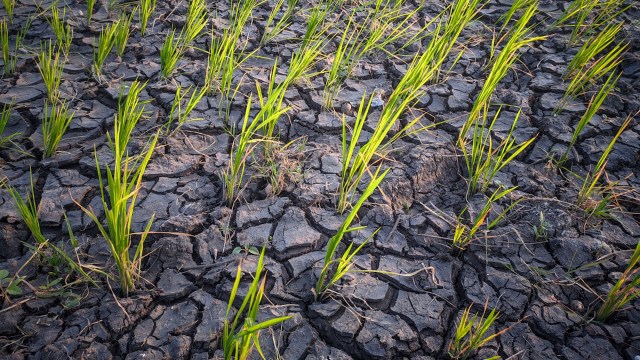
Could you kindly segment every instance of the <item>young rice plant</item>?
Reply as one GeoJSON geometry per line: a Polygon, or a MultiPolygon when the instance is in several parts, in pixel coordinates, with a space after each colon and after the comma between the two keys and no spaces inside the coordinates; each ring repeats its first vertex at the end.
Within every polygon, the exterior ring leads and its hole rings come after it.
{"type": "Polygon", "coordinates": [[[51,105],[51,109],[45,101],[43,113],[42,125],[43,141],[44,148],[43,157],[46,158],[53,156],[63,136],[67,130],[73,118],[75,113],[70,113],[69,108],[66,102],[56,102],[51,105]]]}
{"type": "Polygon", "coordinates": [[[48,47],[41,47],[40,53],[39,53],[37,65],[43,79],[47,92],[47,97],[49,101],[53,102],[57,100],[59,95],[59,89],[62,77],[63,69],[63,60],[60,59],[60,53],[54,50],[51,40],[49,40],[48,47]]]}

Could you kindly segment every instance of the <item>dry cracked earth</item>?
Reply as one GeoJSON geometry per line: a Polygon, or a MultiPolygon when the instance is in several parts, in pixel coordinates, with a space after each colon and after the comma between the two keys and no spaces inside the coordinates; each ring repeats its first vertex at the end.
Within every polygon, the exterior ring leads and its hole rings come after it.
{"type": "MultiPolygon", "coordinates": [[[[473,312],[481,312],[486,302],[501,313],[491,331],[509,329],[475,354],[478,359],[498,355],[506,359],[636,359],[640,354],[640,301],[636,300],[605,323],[590,321],[594,309],[624,269],[640,237],[636,190],[640,188],[640,127],[635,119],[616,144],[607,163],[607,175],[625,191],[611,219],[596,219],[574,205],[580,184],[569,171],[555,168],[548,159],[568,146],[575,124],[585,110],[589,98],[579,97],[558,114],[553,114],[567,85],[561,75],[577,49],[567,46],[570,29],[554,29],[551,37],[526,49],[494,94],[494,104],[508,104],[493,131],[498,138],[508,131],[517,107],[523,110],[515,132],[519,142],[538,134],[533,146],[498,173],[495,183],[516,186],[515,199],[522,199],[503,222],[462,251],[452,249],[453,224],[434,214],[434,208],[454,219],[466,205],[473,212],[483,206],[486,194],[467,198],[464,164],[454,141],[484,81],[492,29],[511,1],[491,0],[462,34],[463,56],[440,83],[431,85],[402,123],[421,113],[435,128],[405,137],[395,143],[387,165],[392,171],[359,214],[359,223],[367,228],[349,239],[359,244],[374,229],[381,229],[356,259],[356,268],[416,274],[411,276],[366,272],[351,272],[332,292],[331,299],[316,301],[312,293],[326,244],[345,219],[334,210],[340,178],[342,116],[350,122],[364,92],[381,91],[383,101],[406,71],[407,61],[423,47],[416,43],[395,59],[377,54],[360,62],[329,110],[322,106],[323,74],[293,86],[285,100],[294,109],[278,124],[282,143],[295,142],[280,153],[281,189],[274,188],[257,164],[250,164],[245,188],[233,209],[225,204],[220,174],[228,164],[232,139],[220,114],[218,97],[204,97],[180,132],[163,137],[147,169],[134,218],[137,231],[155,214],[138,289],[127,297],[120,297],[116,282],[97,275],[100,286],[46,287],[56,276],[46,264],[33,259],[19,272],[31,286],[23,286],[23,296],[5,299],[0,312],[0,359],[200,359],[219,358],[222,325],[238,262],[242,260],[246,286],[258,258],[247,250],[266,244],[267,293],[260,319],[286,314],[294,316],[280,326],[263,332],[260,339],[266,359],[447,359],[447,347],[462,311],[473,303],[473,312]],[[533,232],[542,211],[547,226],[543,239],[533,232]]],[[[0,79],[0,103],[17,103],[6,133],[21,132],[15,140],[22,151],[10,146],[0,150],[0,174],[26,195],[31,168],[44,235],[58,244],[68,244],[64,212],[77,238],[82,261],[116,273],[105,240],[75,202],[102,212],[94,152],[108,154],[106,133],[111,129],[120,87],[137,79],[148,81],[142,97],[148,100],[146,117],[134,131],[138,146],[167,119],[177,84],[202,86],[207,54],[190,49],[170,82],[159,77],[159,50],[169,29],[183,25],[187,2],[159,0],[146,36],[134,30],[123,58],[110,54],[99,82],[91,73],[92,45],[101,28],[113,15],[97,3],[90,27],[84,21],[85,2],[66,2],[74,36],[60,91],[76,114],[54,157],[42,159],[41,115],[46,91],[33,56],[24,51],[18,62],[16,74],[0,79]]],[[[625,118],[640,109],[640,7],[636,4],[622,15],[626,22],[623,31],[630,44],[619,70],[623,72],[615,90],[582,133],[567,168],[581,175],[591,169],[625,118]]],[[[272,2],[260,4],[243,33],[255,54],[236,75],[244,95],[255,90],[254,81],[265,82],[276,57],[283,73],[304,31],[307,1],[302,0],[289,28],[269,44],[258,46],[272,2]]],[[[7,190],[0,190],[0,267],[13,274],[32,256],[30,233],[18,216],[7,190]]],[[[567,6],[567,1],[542,0],[533,33],[544,34],[567,6]]],[[[37,49],[41,40],[54,37],[44,17],[34,17],[24,48],[37,49]]],[[[39,11],[30,1],[18,1],[11,33],[15,34],[29,15],[39,11]]],[[[227,2],[209,4],[213,27],[225,23],[229,10],[227,2]]],[[[441,11],[446,1],[427,1],[419,13],[421,25],[441,11]]],[[[237,95],[230,113],[230,123],[240,122],[246,99],[237,95]]],[[[206,50],[210,38],[205,33],[194,46],[206,50]]],[[[337,47],[335,38],[324,51],[329,54],[337,47]]]]}

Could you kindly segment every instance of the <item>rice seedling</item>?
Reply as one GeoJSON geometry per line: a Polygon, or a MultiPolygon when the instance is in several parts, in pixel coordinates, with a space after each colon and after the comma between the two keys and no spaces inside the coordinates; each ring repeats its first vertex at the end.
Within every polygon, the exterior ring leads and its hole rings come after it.
{"type": "Polygon", "coordinates": [[[388,9],[379,2],[378,6],[360,23],[355,23],[355,17],[359,9],[354,9],[349,18],[345,29],[341,37],[337,48],[333,55],[331,67],[326,76],[325,89],[325,106],[331,107],[333,98],[338,94],[341,85],[350,74],[361,59],[376,50],[385,51],[385,46],[396,42],[404,36],[415,21],[413,16],[419,11],[419,7],[405,14],[396,9],[388,9]]]}
{"type": "Polygon", "coordinates": [[[253,279],[241,304],[232,319],[231,313],[232,306],[236,298],[242,276],[241,262],[238,266],[234,282],[229,299],[223,330],[223,338],[222,343],[225,360],[247,360],[255,347],[263,359],[264,357],[259,342],[260,331],[281,323],[291,318],[293,316],[284,316],[272,318],[261,322],[256,321],[260,308],[260,304],[264,295],[266,279],[266,274],[261,277],[264,267],[264,259],[265,249],[264,246],[260,254],[253,279]]]}
{"type": "Polygon", "coordinates": [[[300,48],[302,50],[308,46],[308,45],[317,40],[317,36],[326,33],[327,27],[322,27],[331,8],[327,5],[320,4],[312,9],[309,17],[306,22],[307,24],[300,48]]]}
{"type": "MultiPolygon", "coordinates": [[[[452,242],[453,246],[458,250],[463,250],[474,240],[477,233],[485,223],[493,207],[496,202],[512,193],[517,188],[515,187],[503,189],[501,187],[492,193],[481,210],[476,215],[472,220],[470,226],[466,225],[462,219],[468,208],[464,209],[458,217],[455,227],[452,242]]],[[[488,231],[495,227],[506,215],[510,210],[520,202],[520,200],[514,202],[497,215],[495,219],[486,225],[485,229],[488,231]]]]}
{"type": "Polygon", "coordinates": [[[3,0],[3,3],[5,10],[7,13],[9,20],[10,23],[14,22],[13,21],[13,15],[15,7],[17,1],[15,0],[3,0]]]}
{"type": "Polygon", "coordinates": [[[42,125],[43,141],[44,148],[43,157],[46,158],[53,156],[62,138],[69,126],[75,114],[69,112],[69,108],[66,102],[58,103],[56,102],[51,105],[51,109],[45,101],[43,113],[42,125]]]}
{"type": "Polygon", "coordinates": [[[37,65],[45,84],[49,101],[53,102],[57,100],[59,95],[59,89],[62,78],[64,62],[61,61],[59,52],[55,50],[50,39],[47,47],[42,47],[38,56],[38,61],[37,65]]]}
{"type": "Polygon", "coordinates": [[[95,0],[87,0],[87,2],[86,7],[87,5],[86,12],[86,18],[87,26],[90,25],[93,12],[95,4],[95,0]]]}
{"type": "Polygon", "coordinates": [[[235,71],[247,57],[241,59],[236,53],[236,46],[238,39],[231,28],[226,28],[222,36],[218,36],[212,31],[205,77],[205,86],[209,89],[209,93],[212,93],[214,89],[218,89],[222,95],[222,99],[227,99],[231,90],[233,75],[235,71]]]}
{"type": "Polygon", "coordinates": [[[486,114],[482,117],[482,122],[478,121],[474,123],[471,139],[470,149],[467,149],[467,139],[463,138],[461,149],[465,162],[469,179],[469,193],[472,194],[478,191],[484,192],[490,184],[497,173],[531,145],[536,137],[534,137],[520,144],[516,144],[516,139],[513,133],[517,124],[521,111],[517,112],[510,129],[504,138],[499,144],[495,144],[491,133],[501,111],[499,109],[489,123],[486,114]]]}
{"type": "Polygon", "coordinates": [[[56,41],[58,48],[62,50],[64,54],[68,54],[71,44],[73,37],[73,29],[70,24],[66,22],[66,6],[62,12],[62,16],[60,16],[60,12],[58,8],[58,4],[56,0],[51,6],[50,10],[51,12],[51,17],[47,20],[54,33],[56,37],[56,41]]]}
{"type": "Polygon", "coordinates": [[[114,35],[114,44],[118,57],[122,58],[123,54],[126,49],[127,44],[131,31],[131,24],[135,11],[132,11],[128,16],[124,13],[122,13],[117,23],[116,28],[114,35]]]}
{"type": "Polygon", "coordinates": [[[169,115],[169,120],[166,126],[167,128],[167,132],[169,132],[172,123],[177,122],[174,132],[178,130],[187,120],[188,116],[201,100],[207,90],[204,86],[198,90],[196,86],[192,91],[191,85],[183,94],[181,85],[177,85],[175,97],[169,115]],[[183,109],[181,104],[190,91],[191,94],[183,109]]]}
{"type": "MultiPolygon", "coordinates": [[[[471,304],[463,313],[453,338],[449,345],[448,350],[449,356],[453,359],[467,359],[480,348],[498,336],[506,332],[509,328],[503,330],[488,336],[488,332],[500,315],[495,309],[491,310],[487,315],[488,303],[485,303],[484,309],[481,315],[475,314],[470,318],[471,304]]],[[[498,357],[492,359],[500,358],[498,357]]]]}
{"type": "Polygon", "coordinates": [[[13,111],[13,103],[5,104],[2,109],[0,113],[0,149],[6,144],[11,142],[13,138],[14,138],[20,134],[19,132],[14,133],[7,136],[3,135],[10,118],[13,111]]]}
{"type": "Polygon", "coordinates": [[[502,33],[507,25],[511,22],[511,20],[515,14],[521,11],[531,7],[537,0],[515,0],[512,4],[507,13],[501,15],[499,21],[503,24],[499,32],[502,33]]]}
{"type": "Polygon", "coordinates": [[[526,37],[530,33],[530,29],[527,25],[536,12],[538,3],[536,0],[527,8],[508,33],[503,36],[500,40],[493,39],[491,51],[491,69],[487,78],[474,103],[469,115],[468,120],[460,131],[458,143],[461,148],[464,146],[466,136],[471,127],[475,124],[482,118],[486,118],[486,113],[490,104],[491,97],[500,81],[505,77],[519,56],[518,52],[521,48],[530,44],[536,41],[543,40],[547,36],[542,36],[526,37]],[[510,35],[501,52],[495,57],[495,52],[498,44],[502,42],[509,35],[510,35]]]}
{"type": "Polygon", "coordinates": [[[18,33],[16,37],[13,49],[10,46],[10,39],[8,26],[5,18],[0,20],[0,45],[2,49],[2,53],[4,65],[4,75],[8,75],[13,74],[16,68],[19,50],[22,46],[22,43],[30,27],[32,19],[28,17],[24,25],[18,33]]]}
{"type": "Polygon", "coordinates": [[[208,21],[208,12],[207,12],[205,0],[191,0],[187,8],[186,21],[180,37],[184,42],[184,46],[189,46],[192,41],[196,39],[206,26],[208,21]]]}
{"type": "Polygon", "coordinates": [[[120,20],[118,22],[110,24],[102,28],[99,36],[98,40],[94,49],[93,60],[93,69],[95,74],[100,75],[103,65],[115,44],[116,33],[118,29],[120,20]]]}
{"type": "Polygon", "coordinates": [[[597,185],[605,172],[608,157],[618,139],[631,122],[633,116],[628,116],[610,142],[601,156],[594,169],[585,176],[583,183],[577,197],[577,206],[582,207],[592,215],[600,217],[609,217],[611,204],[614,197],[613,190],[617,182],[610,183],[603,185],[597,185]]]}
{"type": "Polygon", "coordinates": [[[314,290],[316,298],[322,298],[327,290],[342,279],[342,277],[348,273],[353,265],[353,259],[375,234],[377,230],[367,239],[360,245],[354,248],[352,243],[348,246],[340,257],[336,257],[338,247],[347,233],[363,229],[365,226],[350,227],[361,207],[364,203],[373,193],[388,173],[390,169],[385,170],[381,175],[379,166],[372,175],[369,183],[366,187],[359,199],[353,207],[341,226],[333,237],[328,242],[321,272],[316,283],[314,290]]]}
{"type": "Polygon", "coordinates": [[[588,85],[594,83],[615,69],[622,61],[622,54],[627,50],[629,43],[623,44],[619,43],[614,46],[611,49],[589,65],[585,65],[573,71],[575,75],[574,75],[565,92],[565,99],[570,99],[575,98],[583,92],[585,91],[588,85]]]}
{"type": "Polygon", "coordinates": [[[612,24],[607,26],[600,32],[590,37],[581,47],[567,66],[564,77],[566,79],[573,77],[581,69],[585,68],[586,65],[599,54],[611,45],[614,41],[622,28],[622,23],[612,24]]]}
{"type": "Polygon", "coordinates": [[[154,151],[159,136],[159,132],[155,134],[141,154],[135,156],[129,154],[128,147],[133,129],[142,117],[144,110],[144,104],[139,97],[145,85],[135,80],[129,87],[129,93],[125,98],[123,89],[120,94],[120,100],[115,118],[113,135],[107,133],[108,144],[113,156],[113,171],[110,166],[106,166],[106,183],[102,176],[96,151],[96,163],[103,207],[106,220],[106,226],[102,225],[95,212],[91,209],[81,208],[94,222],[107,243],[117,266],[122,294],[126,297],[135,287],[135,283],[139,276],[145,241],[154,219],[152,215],[142,233],[132,233],[133,217],[137,199],[145,170],[154,151]],[[130,252],[134,239],[139,234],[139,240],[131,257],[130,252]],[[108,197],[105,191],[105,186],[108,190],[108,197]]]}
{"type": "Polygon", "coordinates": [[[640,267],[637,266],[640,261],[640,241],[636,246],[634,251],[625,270],[606,296],[596,312],[594,319],[597,321],[604,321],[628,304],[640,295],[639,289],[640,287],[640,267]]]}
{"type": "Polygon", "coordinates": [[[255,148],[265,140],[257,137],[258,133],[270,122],[272,117],[278,118],[288,110],[288,108],[282,109],[266,116],[257,117],[251,121],[249,120],[251,108],[251,102],[252,98],[250,94],[248,99],[242,124],[242,127],[238,136],[234,141],[232,146],[231,157],[228,168],[222,174],[222,178],[225,190],[225,200],[232,207],[236,199],[236,194],[241,190],[247,161],[255,148]]]}
{"type": "Polygon", "coordinates": [[[285,0],[277,0],[270,14],[267,19],[264,32],[260,42],[262,45],[266,44],[285,30],[290,22],[296,6],[299,0],[286,0],[287,8],[279,19],[274,23],[276,17],[284,7],[285,0]]]}
{"type": "Polygon", "coordinates": [[[181,59],[183,54],[183,49],[180,37],[176,38],[175,34],[175,30],[171,30],[167,35],[160,51],[160,56],[161,74],[164,78],[168,78],[175,70],[178,63],[181,59]]]}
{"type": "Polygon", "coordinates": [[[587,109],[578,122],[569,145],[563,155],[558,159],[558,163],[561,164],[565,163],[571,150],[574,146],[580,135],[585,127],[590,121],[599,109],[604,101],[612,90],[614,89],[617,82],[621,75],[622,74],[616,75],[613,71],[596,95],[593,95],[589,102],[587,109]]]}
{"type": "Polygon", "coordinates": [[[249,19],[252,15],[256,7],[264,1],[262,0],[243,0],[241,1],[233,2],[231,6],[231,10],[229,15],[230,19],[230,23],[233,29],[234,34],[237,34],[238,38],[239,38],[245,25],[249,19]]]}
{"type": "Polygon", "coordinates": [[[142,36],[146,35],[145,34],[148,22],[149,19],[155,10],[157,0],[140,0],[139,8],[140,30],[142,36]]]}
{"type": "Polygon", "coordinates": [[[616,17],[628,9],[631,5],[625,6],[625,0],[607,0],[601,1],[579,0],[574,0],[569,6],[563,15],[553,26],[563,26],[571,21],[573,29],[570,38],[569,42],[574,43],[583,36],[588,36],[601,26],[613,23],[616,17]],[[593,18],[588,22],[590,17],[593,18]]]}

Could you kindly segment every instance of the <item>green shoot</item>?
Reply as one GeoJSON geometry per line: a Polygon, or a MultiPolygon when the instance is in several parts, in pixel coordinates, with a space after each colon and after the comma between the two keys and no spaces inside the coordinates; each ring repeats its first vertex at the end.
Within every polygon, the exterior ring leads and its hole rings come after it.
{"type": "Polygon", "coordinates": [[[37,65],[46,87],[48,100],[52,102],[57,101],[59,94],[59,88],[62,78],[64,63],[60,60],[60,56],[59,52],[54,50],[51,40],[49,40],[48,47],[41,48],[38,58],[38,62],[37,65]]]}
{"type": "Polygon", "coordinates": [[[68,54],[71,44],[73,37],[73,30],[69,23],[66,22],[66,7],[63,9],[62,16],[60,16],[57,0],[51,6],[51,16],[48,20],[49,24],[53,31],[55,35],[58,48],[62,50],[64,54],[68,54]]]}
{"type": "Polygon", "coordinates": [[[574,43],[582,36],[588,36],[592,33],[597,31],[600,26],[607,25],[613,23],[616,17],[628,9],[632,5],[624,6],[624,0],[606,0],[602,1],[580,0],[574,0],[567,9],[563,15],[553,26],[562,26],[567,23],[573,21],[572,25],[573,29],[570,39],[570,43],[574,43]],[[588,22],[591,15],[591,23],[588,22]]]}
{"type": "Polygon", "coordinates": [[[499,21],[503,23],[503,24],[499,32],[502,33],[507,25],[508,25],[515,14],[521,10],[531,7],[531,5],[538,0],[515,0],[512,4],[508,12],[504,14],[500,17],[499,21]]]}
{"type": "Polygon", "coordinates": [[[62,138],[69,126],[73,118],[75,113],[69,113],[69,109],[66,102],[58,103],[53,103],[50,110],[46,101],[43,112],[42,126],[44,150],[43,153],[43,157],[46,158],[53,156],[62,138]]]}
{"type": "Polygon", "coordinates": [[[277,22],[274,23],[276,17],[284,6],[285,0],[277,0],[275,5],[270,14],[265,25],[265,30],[261,39],[261,44],[264,45],[283,32],[289,24],[294,13],[298,0],[286,0],[287,6],[286,10],[277,22]]]}
{"type": "Polygon", "coordinates": [[[257,117],[251,122],[249,120],[252,99],[250,94],[247,104],[241,130],[239,136],[234,141],[232,147],[231,158],[229,162],[229,166],[222,174],[225,191],[225,198],[230,207],[233,205],[236,199],[236,195],[242,187],[242,183],[246,166],[246,162],[258,144],[264,140],[257,138],[258,133],[271,122],[273,118],[278,119],[289,108],[281,109],[266,116],[264,115],[257,117]]]}
{"type": "Polygon", "coordinates": [[[9,104],[5,104],[2,109],[0,113],[0,148],[2,148],[6,143],[10,143],[14,137],[18,136],[21,133],[17,132],[7,136],[3,136],[6,127],[10,119],[13,109],[13,103],[9,104]]]}
{"type": "Polygon", "coordinates": [[[206,26],[208,21],[208,13],[206,7],[205,0],[191,0],[188,6],[187,11],[186,22],[180,38],[184,40],[184,46],[189,46],[192,41],[196,39],[206,26]]]}
{"type": "Polygon", "coordinates": [[[114,36],[114,43],[118,57],[122,58],[131,32],[131,24],[133,17],[134,12],[131,12],[128,16],[124,13],[122,13],[119,20],[116,24],[116,28],[114,36]]]}
{"type": "Polygon", "coordinates": [[[95,0],[87,0],[86,18],[87,26],[89,26],[91,22],[91,20],[93,13],[95,2],[95,0]]]}
{"type": "Polygon", "coordinates": [[[183,50],[180,39],[176,39],[175,34],[175,30],[171,30],[167,35],[160,51],[161,74],[164,78],[168,78],[175,70],[178,63],[182,57],[183,53],[183,50]]]}
{"type": "Polygon", "coordinates": [[[448,352],[452,359],[467,359],[476,351],[498,336],[507,331],[508,328],[491,335],[486,335],[499,316],[499,313],[494,309],[487,315],[487,311],[488,303],[485,303],[484,309],[482,315],[475,314],[470,318],[471,305],[464,311],[461,318],[455,333],[454,337],[449,345],[448,352]]]}
{"type": "Polygon", "coordinates": [[[606,53],[589,65],[584,65],[573,71],[575,75],[565,91],[565,97],[570,99],[576,97],[584,91],[589,84],[593,83],[615,69],[622,61],[622,54],[627,50],[629,43],[622,44],[618,43],[606,53]]]}
{"type": "Polygon", "coordinates": [[[632,118],[630,115],[624,122],[610,142],[597,163],[593,171],[588,174],[584,179],[583,184],[578,194],[577,201],[577,205],[584,208],[590,213],[602,217],[608,217],[610,204],[613,197],[612,191],[616,183],[608,184],[599,187],[598,183],[604,173],[608,157],[618,139],[631,122],[632,118]]]}
{"type": "Polygon", "coordinates": [[[174,131],[176,131],[186,122],[189,115],[198,104],[206,92],[207,90],[204,86],[199,90],[195,88],[191,92],[191,86],[182,94],[182,89],[181,85],[178,85],[176,91],[175,97],[169,115],[169,121],[167,124],[167,131],[169,130],[172,123],[177,121],[177,125],[174,131]],[[182,106],[182,101],[190,91],[191,95],[188,100],[183,111],[182,106]]]}
{"type": "MultiPolygon", "coordinates": [[[[342,279],[343,276],[347,274],[353,265],[353,259],[367,243],[369,239],[365,240],[362,244],[353,249],[353,242],[347,248],[341,256],[337,258],[336,253],[343,238],[347,233],[360,230],[364,228],[363,226],[350,227],[361,207],[364,203],[373,193],[388,173],[390,169],[385,170],[382,174],[379,174],[380,168],[379,166],[372,175],[369,183],[359,199],[353,207],[343,223],[334,236],[329,239],[321,273],[316,283],[314,291],[316,298],[322,298],[327,290],[342,279]]],[[[375,235],[376,231],[370,238],[375,235]]]]}
{"type": "Polygon", "coordinates": [[[622,308],[640,295],[639,289],[640,285],[640,267],[637,266],[640,261],[640,241],[636,247],[625,270],[615,284],[608,293],[605,299],[596,312],[595,317],[595,321],[605,321],[614,313],[622,308]]]}
{"type": "Polygon", "coordinates": [[[7,14],[11,23],[13,22],[13,14],[17,0],[3,0],[4,7],[7,14]]]}
{"type": "Polygon", "coordinates": [[[148,21],[155,9],[157,0],[140,0],[139,10],[140,26],[140,31],[142,36],[144,36],[146,31],[148,21]]]}
{"type": "Polygon", "coordinates": [[[107,223],[106,227],[102,225],[94,212],[81,206],[82,210],[91,218],[108,244],[118,269],[122,295],[127,296],[135,287],[135,281],[140,277],[140,267],[143,256],[144,243],[153,222],[154,216],[151,217],[142,233],[136,233],[132,232],[133,217],[137,199],[145,170],[157,143],[159,132],[154,136],[140,155],[134,156],[130,155],[127,148],[131,138],[132,131],[141,118],[144,111],[144,103],[140,102],[139,96],[145,85],[135,80],[130,87],[128,95],[124,98],[124,90],[121,91],[118,109],[114,122],[114,128],[113,135],[107,133],[107,140],[113,156],[113,170],[107,165],[106,170],[106,183],[102,176],[96,151],[96,163],[103,207],[107,223]],[[140,237],[132,257],[129,253],[136,235],[140,237]],[[106,193],[105,186],[108,190],[108,200],[106,193]]]}
{"type": "MultiPolygon", "coordinates": [[[[485,223],[494,203],[508,195],[514,191],[516,187],[504,189],[500,188],[493,192],[483,207],[471,222],[471,226],[468,226],[462,221],[462,217],[467,210],[466,207],[459,216],[454,230],[454,234],[452,242],[455,249],[463,250],[475,239],[475,235],[485,223]]],[[[490,223],[486,225],[486,230],[490,230],[502,220],[511,209],[519,203],[519,199],[505,209],[490,223]]]]}
{"type": "Polygon", "coordinates": [[[231,292],[226,313],[226,318],[224,323],[222,344],[224,353],[224,360],[246,360],[250,356],[254,346],[264,359],[259,343],[260,331],[281,323],[291,318],[293,316],[285,316],[273,318],[262,322],[257,322],[257,318],[261,302],[264,294],[266,279],[266,274],[261,278],[264,266],[264,262],[265,248],[263,247],[259,257],[252,283],[249,287],[245,296],[240,306],[231,320],[231,310],[237,294],[242,276],[241,262],[238,266],[233,286],[231,292]]]}
{"type": "Polygon", "coordinates": [[[95,74],[100,75],[102,67],[108,56],[113,48],[115,44],[116,33],[118,29],[120,20],[118,22],[110,24],[102,28],[95,49],[94,47],[93,62],[93,67],[95,74]]]}
{"type": "Polygon", "coordinates": [[[574,76],[581,70],[585,68],[589,61],[593,59],[612,44],[622,28],[622,23],[608,25],[605,29],[588,39],[582,46],[567,66],[565,73],[565,80],[574,76]]]}
{"type": "Polygon", "coordinates": [[[535,139],[534,137],[520,144],[516,144],[516,140],[513,134],[521,112],[518,111],[510,129],[503,140],[499,144],[495,144],[491,133],[501,111],[499,109],[492,120],[488,125],[486,114],[483,118],[482,122],[476,121],[473,128],[470,149],[467,149],[467,138],[463,139],[461,148],[467,169],[469,180],[469,192],[472,194],[478,191],[485,191],[497,173],[531,145],[535,139]]]}
{"type": "Polygon", "coordinates": [[[0,45],[2,49],[2,53],[4,64],[4,75],[8,75],[13,74],[16,68],[19,50],[22,46],[22,43],[30,27],[32,19],[29,17],[23,27],[18,33],[12,51],[10,48],[10,39],[9,32],[6,20],[4,18],[0,20],[0,45]]]}
{"type": "Polygon", "coordinates": [[[585,127],[595,115],[598,110],[611,91],[615,88],[616,83],[621,75],[616,76],[613,71],[598,93],[593,96],[589,102],[587,109],[576,126],[570,143],[565,152],[558,161],[559,164],[563,164],[567,159],[570,151],[574,146],[579,136],[585,127]]]}
{"type": "Polygon", "coordinates": [[[508,33],[498,40],[493,39],[491,58],[491,62],[492,66],[489,74],[473,105],[467,121],[461,130],[458,141],[460,147],[464,144],[467,133],[474,124],[477,124],[480,118],[486,117],[486,113],[490,104],[491,97],[500,81],[506,76],[511,67],[519,57],[518,50],[523,47],[539,40],[545,39],[545,36],[531,37],[526,37],[530,30],[527,25],[536,13],[538,3],[536,0],[526,9],[523,14],[508,33]],[[495,56],[495,52],[498,43],[505,39],[508,34],[510,36],[499,55],[495,56]]]}

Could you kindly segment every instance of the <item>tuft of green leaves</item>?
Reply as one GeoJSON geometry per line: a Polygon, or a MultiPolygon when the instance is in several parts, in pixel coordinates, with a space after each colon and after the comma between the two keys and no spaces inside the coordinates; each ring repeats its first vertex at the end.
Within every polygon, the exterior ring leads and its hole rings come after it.
{"type": "Polygon", "coordinates": [[[52,102],[57,100],[59,96],[59,88],[62,78],[64,62],[60,58],[60,53],[54,49],[54,48],[50,39],[47,47],[42,47],[38,56],[38,61],[37,65],[46,87],[48,100],[52,102]]]}
{"type": "Polygon", "coordinates": [[[100,75],[102,70],[103,65],[114,46],[116,41],[116,33],[118,29],[120,20],[116,23],[112,23],[102,28],[99,36],[98,40],[94,49],[93,60],[93,69],[95,74],[100,75]]]}
{"type": "Polygon", "coordinates": [[[148,21],[151,16],[155,10],[157,0],[140,0],[139,8],[140,30],[142,36],[144,36],[146,31],[148,21]]]}
{"type": "Polygon", "coordinates": [[[47,20],[54,33],[56,37],[56,42],[59,49],[61,49],[64,54],[68,54],[70,49],[71,43],[73,39],[73,29],[70,24],[66,20],[66,6],[62,12],[62,16],[60,16],[60,12],[58,8],[58,3],[56,0],[51,6],[50,10],[52,15],[47,20]]]}
{"type": "Polygon", "coordinates": [[[328,242],[323,264],[322,269],[315,286],[314,291],[316,298],[322,298],[328,289],[341,280],[350,270],[353,265],[353,259],[367,243],[377,232],[377,230],[367,239],[361,244],[354,248],[352,242],[346,249],[340,257],[335,256],[339,245],[347,233],[356,231],[366,228],[362,226],[351,227],[351,224],[364,203],[373,193],[378,187],[389,171],[389,168],[380,175],[380,167],[378,167],[366,187],[359,199],[353,207],[343,223],[334,236],[328,242]]]}
{"type": "Polygon", "coordinates": [[[124,13],[121,13],[119,20],[116,24],[116,28],[114,36],[114,43],[118,57],[122,57],[126,48],[129,37],[131,33],[131,24],[135,11],[132,11],[128,16],[124,13]]]}
{"type": "Polygon", "coordinates": [[[17,2],[16,0],[3,0],[3,3],[5,10],[6,11],[10,22],[12,23],[13,21],[13,15],[15,7],[15,6],[17,2]]]}
{"type": "Polygon", "coordinates": [[[260,309],[260,304],[264,295],[266,279],[266,274],[262,276],[264,265],[265,248],[263,247],[258,260],[255,273],[252,281],[240,306],[232,317],[232,306],[236,298],[242,276],[242,271],[241,262],[238,266],[228,304],[223,330],[223,335],[222,344],[225,360],[246,360],[255,347],[263,359],[264,357],[259,342],[260,331],[279,324],[291,318],[293,316],[284,316],[272,318],[261,322],[257,321],[258,313],[260,309]]]}
{"type": "Polygon", "coordinates": [[[114,122],[113,135],[107,133],[108,144],[113,156],[113,170],[106,165],[106,183],[102,176],[97,151],[95,157],[103,207],[107,223],[106,226],[102,225],[95,212],[80,206],[83,211],[88,215],[97,226],[101,234],[107,242],[118,269],[121,291],[124,296],[128,296],[131,291],[135,289],[135,283],[139,276],[145,241],[149,233],[154,217],[152,215],[142,233],[134,233],[132,229],[134,212],[144,173],[157,143],[159,132],[151,139],[145,149],[138,155],[134,156],[129,154],[128,147],[133,130],[142,117],[144,110],[144,102],[140,102],[140,95],[146,84],[135,81],[129,86],[129,94],[125,97],[123,88],[120,94],[118,109],[114,122]],[[139,237],[138,242],[132,257],[130,251],[134,241],[134,237],[139,237]],[[105,189],[108,189],[108,198],[105,189]]]}
{"type": "Polygon", "coordinates": [[[186,122],[189,115],[198,104],[208,89],[205,87],[200,88],[200,90],[195,86],[192,91],[192,85],[183,92],[181,85],[177,85],[175,97],[169,113],[169,119],[166,125],[167,132],[169,132],[172,124],[177,122],[177,124],[173,132],[175,132],[186,122]],[[182,104],[188,93],[191,93],[183,109],[182,104]]]}
{"type": "Polygon", "coordinates": [[[160,56],[161,74],[164,78],[168,78],[175,70],[178,63],[182,57],[183,53],[183,48],[180,39],[175,37],[175,30],[172,29],[167,35],[160,51],[160,56]]]}
{"type": "Polygon", "coordinates": [[[21,133],[17,132],[6,136],[3,135],[10,118],[13,111],[13,103],[5,104],[2,109],[0,113],[0,149],[6,144],[11,142],[13,138],[19,135],[21,133]]]}
{"type": "Polygon", "coordinates": [[[9,75],[13,74],[16,68],[19,50],[22,46],[22,43],[31,25],[32,18],[28,17],[26,22],[17,35],[15,41],[13,49],[10,46],[10,39],[8,26],[5,18],[0,20],[0,48],[1,46],[4,65],[4,75],[9,75]]]}
{"type": "Polygon", "coordinates": [[[50,109],[46,101],[44,106],[42,123],[43,141],[44,146],[43,157],[46,158],[53,156],[62,138],[69,126],[76,112],[70,113],[67,103],[63,101],[62,103],[56,102],[52,104],[50,109]]]}
{"type": "Polygon", "coordinates": [[[499,312],[493,309],[487,314],[488,303],[485,303],[484,309],[481,315],[475,314],[471,317],[470,313],[472,305],[469,306],[463,313],[453,338],[449,345],[448,351],[449,355],[452,359],[466,359],[479,349],[495,338],[508,330],[508,328],[494,334],[488,335],[489,331],[499,316],[499,312]]]}

